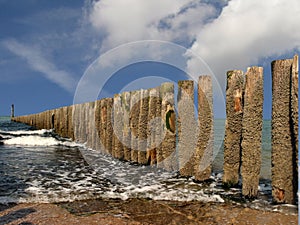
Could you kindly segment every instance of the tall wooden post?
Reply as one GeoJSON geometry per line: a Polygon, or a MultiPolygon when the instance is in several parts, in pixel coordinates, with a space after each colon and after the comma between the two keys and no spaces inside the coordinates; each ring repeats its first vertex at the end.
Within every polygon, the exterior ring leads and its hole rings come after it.
{"type": "Polygon", "coordinates": [[[298,96],[298,58],[296,55],[294,59],[278,60],[273,61],[271,65],[272,67],[272,82],[273,86],[272,89],[273,93],[272,106],[272,190],[273,200],[278,203],[286,203],[293,204],[296,202],[298,181],[297,165],[298,161],[298,142],[296,136],[298,125],[298,96]]]}
{"type": "Polygon", "coordinates": [[[242,128],[243,106],[243,98],[242,100],[243,92],[243,87],[244,79],[243,72],[239,70],[227,71],[227,78],[226,101],[226,126],[225,130],[224,151],[224,170],[223,183],[228,186],[233,186],[238,184],[239,179],[239,175],[241,156],[241,148],[242,128]]]}
{"type": "Polygon", "coordinates": [[[247,70],[245,77],[244,105],[243,121],[242,142],[242,165],[241,169],[242,181],[242,195],[249,197],[256,197],[258,190],[259,180],[261,165],[261,153],[262,135],[263,113],[263,67],[252,67],[247,70]]]}
{"type": "Polygon", "coordinates": [[[113,98],[107,98],[106,103],[107,117],[106,134],[106,145],[107,151],[108,151],[110,155],[112,155],[113,141],[113,126],[112,122],[113,122],[112,118],[113,112],[113,98]]]}
{"type": "Polygon", "coordinates": [[[122,108],[122,101],[121,94],[116,94],[114,97],[113,109],[114,121],[113,131],[114,137],[113,157],[123,160],[124,158],[124,151],[122,142],[123,134],[123,126],[124,116],[122,108]]]}
{"type": "Polygon", "coordinates": [[[131,99],[130,106],[131,104],[130,118],[131,138],[131,161],[133,162],[138,163],[138,138],[139,140],[138,131],[138,127],[140,108],[140,91],[133,91],[131,94],[131,99]]]}
{"type": "Polygon", "coordinates": [[[174,104],[174,83],[163,83],[160,88],[162,98],[161,113],[162,120],[164,123],[164,132],[165,136],[162,142],[161,149],[163,160],[162,162],[158,162],[158,167],[162,167],[170,171],[178,169],[178,165],[176,157],[176,116],[174,104]]]}
{"type": "Polygon", "coordinates": [[[147,90],[141,90],[140,103],[140,108],[138,128],[139,135],[138,146],[138,163],[144,165],[148,163],[147,154],[147,133],[148,119],[149,99],[149,91],[147,90]]]}
{"type": "Polygon", "coordinates": [[[125,92],[123,93],[122,94],[122,106],[124,115],[123,116],[123,137],[122,141],[124,149],[124,160],[129,161],[131,160],[131,148],[130,150],[131,144],[131,138],[130,119],[130,99],[131,97],[130,92],[125,92]]]}
{"type": "Polygon", "coordinates": [[[190,80],[184,80],[178,82],[178,94],[177,98],[178,106],[178,116],[177,120],[178,128],[178,157],[179,161],[180,173],[183,176],[194,176],[195,156],[195,152],[197,140],[198,133],[197,126],[194,109],[194,82],[190,80]]]}
{"type": "Polygon", "coordinates": [[[163,160],[162,145],[164,137],[164,124],[162,116],[162,99],[161,86],[160,86],[158,87],[157,88],[158,94],[158,98],[156,102],[155,118],[158,118],[158,125],[156,126],[155,133],[155,144],[157,145],[156,150],[156,159],[157,167],[163,167],[163,160]]]}
{"type": "Polygon", "coordinates": [[[156,114],[158,102],[160,100],[159,95],[159,88],[151,88],[153,89],[149,89],[149,102],[148,119],[147,135],[148,139],[147,146],[147,159],[149,164],[154,166],[157,162],[157,150],[160,144],[160,142],[158,138],[156,141],[156,137],[158,134],[158,132],[156,132],[159,126],[161,125],[160,121],[160,114],[158,119],[156,114]]]}
{"type": "Polygon", "coordinates": [[[203,181],[209,179],[211,175],[212,170],[213,148],[214,141],[213,140],[214,131],[213,128],[213,93],[211,76],[200,76],[198,84],[198,118],[199,134],[197,142],[197,147],[195,152],[195,156],[194,175],[196,180],[203,181]]]}

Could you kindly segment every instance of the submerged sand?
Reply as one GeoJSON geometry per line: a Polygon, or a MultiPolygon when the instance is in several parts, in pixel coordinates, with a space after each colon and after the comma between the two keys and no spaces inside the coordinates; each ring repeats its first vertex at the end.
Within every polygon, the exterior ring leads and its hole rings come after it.
{"type": "Polygon", "coordinates": [[[34,203],[18,204],[0,205],[0,225],[9,224],[16,224],[29,225],[38,224],[69,225],[78,224],[82,225],[89,224],[159,224],[163,225],[170,224],[261,224],[298,224],[298,217],[296,209],[293,213],[272,212],[247,208],[238,203],[212,203],[190,202],[162,201],[158,201],[142,199],[116,200],[96,199],[98,200],[77,201],[73,202],[53,204],[49,203],[34,203]]]}

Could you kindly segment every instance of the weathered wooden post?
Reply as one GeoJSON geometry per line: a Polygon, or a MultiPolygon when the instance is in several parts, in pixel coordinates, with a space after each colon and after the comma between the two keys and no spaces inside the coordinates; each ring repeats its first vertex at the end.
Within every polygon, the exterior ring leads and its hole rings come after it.
{"type": "Polygon", "coordinates": [[[73,119],[73,112],[72,114],[73,110],[73,106],[72,105],[67,107],[68,127],[68,137],[72,139],[73,141],[74,139],[74,134],[73,119]]]}
{"type": "Polygon", "coordinates": [[[101,142],[101,132],[100,134],[101,130],[101,100],[97,100],[95,103],[95,127],[97,132],[97,136],[96,140],[97,140],[96,146],[96,150],[100,151],[100,153],[103,149],[103,146],[101,142]]]}
{"type": "Polygon", "coordinates": [[[245,76],[244,102],[243,111],[243,119],[242,126],[243,124],[242,137],[242,162],[241,166],[242,184],[242,195],[249,197],[256,197],[258,190],[259,180],[261,165],[261,152],[262,136],[263,114],[263,67],[252,67],[247,69],[245,76]]]}
{"type": "Polygon", "coordinates": [[[295,133],[295,128],[298,127],[298,108],[297,103],[298,89],[298,58],[296,55],[294,59],[278,60],[273,61],[271,65],[272,69],[272,82],[273,86],[272,89],[273,93],[272,104],[272,190],[273,200],[278,203],[284,203],[295,204],[297,197],[298,175],[297,171],[298,155],[298,148],[295,133]]]}
{"type": "Polygon", "coordinates": [[[198,84],[198,119],[199,133],[196,151],[195,152],[195,156],[194,175],[196,180],[203,181],[209,179],[211,175],[212,170],[213,150],[214,145],[213,137],[214,133],[213,132],[213,93],[211,76],[200,76],[198,84]]]}
{"type": "Polygon", "coordinates": [[[195,117],[194,104],[194,82],[190,80],[184,80],[182,81],[178,81],[178,94],[177,98],[178,106],[178,116],[177,120],[178,130],[178,156],[180,172],[180,175],[185,176],[194,176],[195,158],[195,152],[198,134],[197,125],[195,117]]]}
{"type": "Polygon", "coordinates": [[[163,158],[162,145],[164,138],[164,124],[162,116],[162,99],[161,86],[160,86],[156,88],[158,93],[158,98],[156,102],[155,118],[158,118],[158,124],[154,127],[156,127],[155,132],[155,143],[157,147],[156,148],[156,163],[157,167],[162,167],[163,165],[163,158]]]}
{"type": "Polygon", "coordinates": [[[113,104],[113,98],[107,98],[106,101],[107,118],[106,133],[106,148],[109,154],[112,155],[113,137],[113,126],[112,122],[113,104]]]}
{"type": "Polygon", "coordinates": [[[99,126],[100,132],[100,139],[102,150],[100,151],[107,154],[109,153],[107,147],[107,112],[107,99],[101,99],[100,106],[100,128],[99,126]]]}
{"type": "Polygon", "coordinates": [[[158,141],[157,139],[158,143],[156,143],[156,138],[157,132],[155,131],[159,128],[156,128],[162,124],[158,121],[160,121],[156,114],[158,102],[160,100],[159,95],[159,88],[151,88],[153,89],[149,89],[149,102],[148,121],[147,134],[148,138],[147,149],[147,159],[149,164],[154,166],[157,162],[157,154],[156,152],[157,148],[160,144],[159,139],[158,141]]]}
{"type": "Polygon", "coordinates": [[[114,157],[119,159],[122,160],[124,159],[124,153],[122,141],[123,135],[123,117],[124,115],[122,109],[122,103],[121,94],[116,94],[114,97],[113,116],[114,114],[114,125],[113,129],[114,135],[114,146],[113,155],[114,157]]]}
{"type": "Polygon", "coordinates": [[[139,115],[138,132],[139,139],[138,140],[138,163],[144,165],[148,163],[147,154],[147,133],[148,119],[149,99],[149,94],[148,90],[141,90],[140,95],[141,93],[140,100],[140,111],[139,115]]]}
{"type": "Polygon", "coordinates": [[[122,99],[123,117],[123,122],[124,120],[123,127],[123,139],[122,139],[124,155],[124,160],[129,161],[131,161],[131,139],[130,120],[130,99],[131,97],[130,92],[123,92],[122,95],[122,99]]]}
{"type": "Polygon", "coordinates": [[[163,121],[165,125],[163,131],[165,135],[164,139],[162,142],[161,149],[163,161],[158,162],[158,167],[162,167],[170,171],[174,170],[178,170],[178,163],[176,157],[176,118],[174,98],[174,83],[163,83],[160,88],[161,96],[162,96],[161,115],[163,121]]]}
{"type": "Polygon", "coordinates": [[[239,175],[241,156],[241,148],[242,128],[243,106],[243,98],[242,100],[243,93],[243,89],[244,79],[243,72],[239,70],[227,71],[227,77],[226,100],[226,126],[225,130],[224,151],[224,170],[223,183],[228,186],[233,186],[238,184],[239,179],[239,175]]]}
{"type": "MultiPolygon", "coordinates": [[[[79,104],[77,104],[72,107],[72,122],[74,133],[74,141],[79,142],[79,130],[80,108],[79,104]]],[[[51,112],[51,123],[52,129],[54,128],[55,120],[55,113],[52,109],[51,112]]]]}
{"type": "Polygon", "coordinates": [[[131,104],[130,118],[131,138],[131,161],[137,163],[138,163],[138,138],[139,140],[138,131],[138,127],[140,108],[140,102],[141,104],[140,97],[140,91],[133,91],[131,94],[131,99],[130,106],[131,104]]]}
{"type": "Polygon", "coordinates": [[[95,119],[95,102],[90,102],[86,103],[86,122],[87,130],[86,134],[87,138],[87,147],[92,148],[90,149],[95,149],[95,134],[96,130],[95,123],[94,117],[95,119]]]}

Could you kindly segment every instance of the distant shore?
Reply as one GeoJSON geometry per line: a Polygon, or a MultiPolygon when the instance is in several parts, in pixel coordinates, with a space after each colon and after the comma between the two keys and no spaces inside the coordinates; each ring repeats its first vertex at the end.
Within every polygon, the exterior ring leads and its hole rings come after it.
{"type": "Polygon", "coordinates": [[[108,200],[99,199],[97,200],[90,200],[56,204],[46,203],[34,203],[20,204],[0,205],[0,224],[72,224],[159,224],[248,224],[298,224],[298,218],[296,208],[294,213],[287,214],[283,212],[271,212],[247,208],[240,204],[232,203],[210,203],[194,202],[158,201],[142,199],[130,199],[125,201],[112,199],[108,200]]]}

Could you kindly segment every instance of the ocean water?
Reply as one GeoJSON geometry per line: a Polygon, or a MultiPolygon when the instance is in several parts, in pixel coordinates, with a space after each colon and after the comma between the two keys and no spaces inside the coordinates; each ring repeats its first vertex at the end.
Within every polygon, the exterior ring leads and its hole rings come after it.
{"type": "MultiPolygon", "coordinates": [[[[11,122],[8,117],[0,117],[0,136],[5,139],[0,147],[0,204],[12,202],[61,202],[101,198],[119,198],[123,199],[134,198],[148,198],[156,200],[170,200],[187,201],[196,200],[206,202],[220,202],[235,201],[248,207],[279,211],[285,210],[283,206],[273,206],[271,200],[271,185],[270,181],[271,167],[270,120],[264,123],[261,179],[258,199],[252,201],[242,198],[240,188],[233,188],[225,191],[222,186],[223,141],[225,120],[215,120],[215,159],[213,165],[213,173],[209,182],[202,183],[196,182],[191,178],[182,178],[175,172],[169,172],[149,166],[138,166],[114,159],[110,156],[88,149],[84,146],[58,136],[51,130],[35,130],[27,125],[11,122]]],[[[297,206],[286,206],[291,212],[297,206]]]]}

